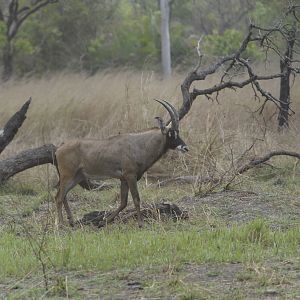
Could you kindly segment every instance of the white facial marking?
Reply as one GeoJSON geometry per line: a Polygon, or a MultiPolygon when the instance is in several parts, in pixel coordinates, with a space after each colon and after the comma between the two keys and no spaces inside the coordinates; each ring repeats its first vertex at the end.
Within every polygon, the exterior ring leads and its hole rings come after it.
{"type": "Polygon", "coordinates": [[[180,145],[176,147],[177,150],[183,153],[190,151],[189,150],[187,146],[185,145],[180,145]]]}
{"type": "Polygon", "coordinates": [[[4,129],[0,129],[0,136],[3,136],[4,134],[4,129]]]}

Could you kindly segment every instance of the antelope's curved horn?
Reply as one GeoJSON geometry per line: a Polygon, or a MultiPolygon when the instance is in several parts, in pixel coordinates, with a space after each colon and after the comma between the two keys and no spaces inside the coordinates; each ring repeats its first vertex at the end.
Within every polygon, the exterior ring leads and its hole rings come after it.
{"type": "Polygon", "coordinates": [[[161,100],[153,99],[158,102],[166,108],[170,115],[172,123],[172,129],[178,130],[179,124],[179,116],[177,111],[176,110],[171,104],[164,100],[161,100]]]}
{"type": "Polygon", "coordinates": [[[174,106],[168,102],[164,100],[163,100],[166,104],[170,106],[174,114],[175,118],[175,125],[173,119],[172,121],[172,126],[174,129],[178,130],[179,126],[179,116],[178,112],[174,106]]]}

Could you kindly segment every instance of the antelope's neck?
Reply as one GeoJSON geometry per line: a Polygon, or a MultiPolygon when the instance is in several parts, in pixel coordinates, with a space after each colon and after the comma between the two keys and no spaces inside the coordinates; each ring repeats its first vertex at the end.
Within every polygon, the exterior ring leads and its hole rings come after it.
{"type": "Polygon", "coordinates": [[[164,153],[168,150],[166,146],[166,136],[161,133],[160,130],[158,130],[148,134],[144,142],[144,155],[145,159],[143,165],[143,172],[144,172],[148,169],[157,161],[161,158],[164,153]]]}

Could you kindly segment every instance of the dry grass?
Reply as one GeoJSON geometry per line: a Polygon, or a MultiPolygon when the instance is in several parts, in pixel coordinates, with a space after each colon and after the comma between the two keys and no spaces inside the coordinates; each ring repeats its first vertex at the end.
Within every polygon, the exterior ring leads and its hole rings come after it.
{"type": "MultiPolygon", "coordinates": [[[[13,142],[2,155],[3,158],[24,149],[47,143],[52,143],[59,145],[64,140],[76,137],[95,137],[100,138],[122,132],[141,130],[154,125],[154,117],[158,115],[167,116],[164,110],[152,98],[160,98],[169,100],[179,107],[181,103],[180,85],[186,74],[175,74],[171,80],[163,82],[156,74],[150,72],[140,73],[129,71],[99,73],[91,78],[81,74],[58,74],[46,76],[39,79],[26,79],[11,81],[1,86],[0,102],[1,106],[0,116],[1,120],[0,127],[4,125],[7,119],[31,96],[33,100],[25,123],[13,142]]],[[[298,133],[300,126],[300,119],[298,114],[290,118],[291,130],[285,134],[279,134],[277,130],[275,108],[271,105],[267,106],[262,116],[254,112],[262,104],[255,100],[251,88],[246,88],[237,92],[231,91],[222,92],[219,96],[219,103],[209,101],[203,97],[196,100],[191,111],[181,123],[181,134],[190,146],[192,150],[183,162],[181,169],[193,173],[197,173],[199,169],[204,167],[209,169],[218,166],[221,170],[231,163],[232,156],[239,157],[256,140],[256,144],[248,155],[260,154],[271,149],[282,149],[298,151],[300,144],[298,133]],[[186,160],[193,162],[187,166],[186,160]]],[[[296,81],[292,90],[293,108],[296,112],[300,112],[300,102],[297,98],[299,88],[296,81]]],[[[278,94],[279,87],[278,82],[264,82],[264,87],[278,94]]],[[[201,83],[201,87],[212,85],[217,79],[217,75],[201,83]]]]}

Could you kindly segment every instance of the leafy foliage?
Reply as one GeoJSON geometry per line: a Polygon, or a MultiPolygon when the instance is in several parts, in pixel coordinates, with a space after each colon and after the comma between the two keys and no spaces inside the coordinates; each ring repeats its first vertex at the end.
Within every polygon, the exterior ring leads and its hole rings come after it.
{"type": "MultiPolygon", "coordinates": [[[[69,1],[61,0],[57,3],[46,7],[31,16],[23,24],[14,40],[15,64],[16,71],[20,75],[27,73],[37,73],[67,69],[92,73],[102,68],[125,66],[139,68],[143,68],[147,65],[154,67],[160,64],[160,11],[157,1],[133,0],[107,1],[75,0],[69,1]]],[[[209,1],[200,0],[172,1],[170,26],[172,59],[174,67],[189,65],[194,62],[194,49],[200,36],[205,33],[204,49],[207,55],[226,55],[237,49],[246,29],[249,16],[256,22],[262,24],[270,24],[280,12],[285,4],[280,1],[272,0],[272,6],[269,1],[259,0],[249,2],[245,0],[216,0],[213,6],[209,1]]],[[[5,45],[5,23],[0,21],[0,53],[5,45]]],[[[253,43],[246,55],[257,60],[261,58],[257,48],[253,43]]]]}
{"type": "MultiPolygon", "coordinates": [[[[228,29],[221,35],[216,32],[210,35],[205,36],[204,47],[205,53],[209,53],[210,55],[221,56],[229,55],[236,51],[240,46],[244,36],[242,32],[235,29],[228,29]]],[[[255,59],[261,59],[262,55],[255,43],[250,43],[244,55],[255,59]]]]}

